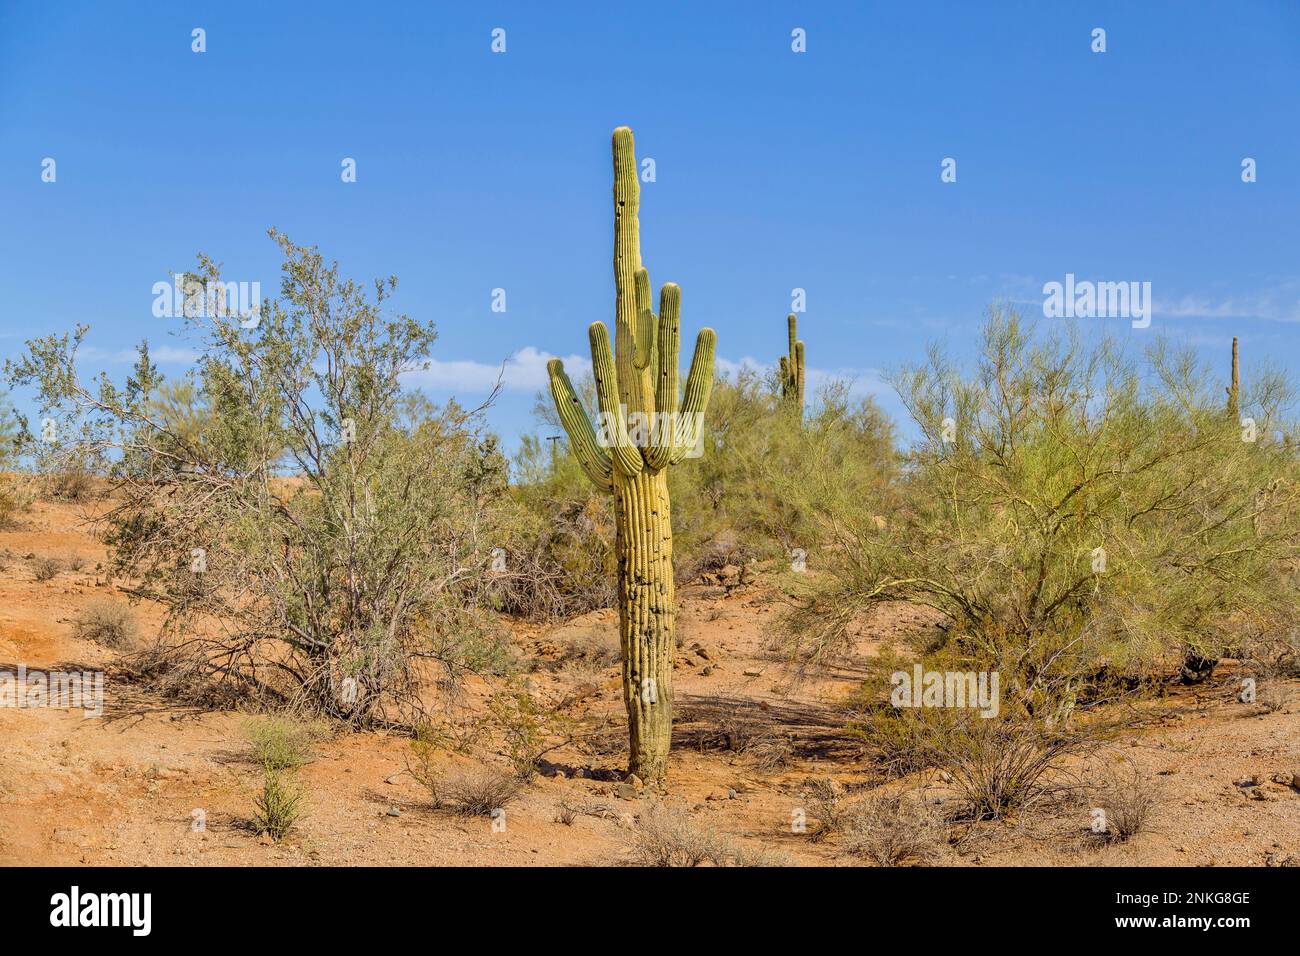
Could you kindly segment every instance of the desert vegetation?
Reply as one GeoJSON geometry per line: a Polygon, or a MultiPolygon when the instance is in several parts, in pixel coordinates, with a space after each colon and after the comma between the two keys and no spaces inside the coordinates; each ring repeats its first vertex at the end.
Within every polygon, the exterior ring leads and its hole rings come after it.
{"type": "MultiPolygon", "coordinates": [[[[0,530],[16,535],[71,514],[101,553],[89,557],[64,543],[0,550],[0,567],[47,600],[76,599],[63,622],[79,649],[107,662],[119,686],[187,715],[236,714],[257,774],[231,815],[287,853],[330,805],[314,796],[342,755],[386,820],[468,828],[538,815],[567,840],[614,841],[591,858],[650,866],[759,866],[814,862],[926,865],[971,860],[990,833],[1018,833],[1034,819],[1069,820],[1066,838],[1091,853],[1130,851],[1162,832],[1169,787],[1120,753],[1188,694],[1250,721],[1286,716],[1300,668],[1295,628],[1300,505],[1291,381],[1264,367],[1243,379],[1235,340],[1227,386],[1192,355],[1156,338],[1142,351],[1062,325],[1037,329],[1008,304],[991,305],[973,364],[952,360],[939,348],[892,375],[913,441],[849,380],[812,387],[795,313],[787,317],[785,352],[771,370],[715,371],[715,332],[701,329],[685,379],[681,378],[682,290],[665,282],[655,303],[640,244],[638,165],[630,129],[613,133],[614,339],[602,321],[589,326],[592,374],[571,379],[557,359],[535,410],[538,428],[508,457],[477,406],[435,405],[407,383],[434,353],[434,324],[391,311],[395,277],[362,286],[321,253],[271,230],[282,259],[281,289],[246,323],[197,309],[180,320],[199,357],[187,375],[164,378],[144,342],[126,379],[83,378],[85,327],[33,338],[5,367],[6,385],[37,409],[32,421],[0,404],[0,530]],[[761,802],[763,817],[738,838],[709,825],[708,815],[761,802]],[[384,753],[383,776],[365,760],[384,753]]],[[[1294,800],[1300,768],[1279,768],[1228,788],[1234,800],[1294,800]]],[[[188,280],[199,290],[222,281],[220,267],[202,254],[188,280]]]]}

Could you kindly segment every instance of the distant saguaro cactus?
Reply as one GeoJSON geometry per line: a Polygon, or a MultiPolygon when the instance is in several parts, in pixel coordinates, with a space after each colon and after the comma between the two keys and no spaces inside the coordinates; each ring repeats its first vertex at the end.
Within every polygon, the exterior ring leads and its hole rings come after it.
{"type": "Polygon", "coordinates": [[[713,385],[716,336],[711,328],[700,330],[683,397],[679,390],[680,288],[669,282],[661,288],[658,317],[652,311],[650,280],[641,260],[638,217],[639,183],[632,130],[622,126],[613,133],[616,317],[615,349],[612,353],[606,325],[597,321],[588,328],[601,427],[598,435],[559,359],[548,362],[551,393],[573,451],[587,475],[598,487],[612,491],[615,505],[617,573],[624,698],[629,720],[630,770],[649,783],[660,783],[666,775],[672,728],[672,666],[675,649],[675,603],[670,506],[666,468],[693,454],[702,438],[703,420],[713,385]]]}
{"type": "Polygon", "coordinates": [[[1238,338],[1234,336],[1232,342],[1231,386],[1226,389],[1228,396],[1228,410],[1231,418],[1235,421],[1239,421],[1240,415],[1240,378],[1238,344],[1238,338]]]}
{"type": "Polygon", "coordinates": [[[782,399],[798,409],[802,417],[805,400],[805,349],[804,342],[797,339],[797,319],[795,314],[790,313],[787,320],[788,330],[788,355],[780,358],[780,382],[782,399]]]}

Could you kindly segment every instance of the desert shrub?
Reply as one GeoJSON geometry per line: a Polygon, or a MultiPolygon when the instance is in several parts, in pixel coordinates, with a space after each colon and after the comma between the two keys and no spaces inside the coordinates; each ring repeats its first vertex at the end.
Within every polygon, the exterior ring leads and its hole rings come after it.
{"type": "Polygon", "coordinates": [[[45,495],[52,499],[75,503],[83,503],[95,500],[100,497],[100,484],[95,475],[80,463],[75,463],[45,475],[45,495]]]}
{"type": "Polygon", "coordinates": [[[74,635],[80,639],[93,641],[110,648],[119,649],[129,647],[135,643],[136,629],[134,618],[129,609],[121,604],[106,600],[96,600],[88,603],[74,622],[74,635]]]}
{"type": "MultiPolygon", "coordinates": [[[[187,391],[167,392],[143,345],[134,371],[120,388],[106,378],[87,386],[77,376],[76,353],[87,329],[33,339],[21,359],[5,363],[11,384],[36,387],[42,410],[66,423],[67,451],[96,462],[112,482],[116,502],[104,520],[114,573],[137,583],[135,591],[165,608],[164,633],[172,644],[201,648],[213,682],[228,683],[308,713],[328,715],[359,727],[417,720],[423,685],[438,671],[453,680],[472,670],[492,670],[503,661],[503,631],[490,612],[490,566],[507,466],[478,410],[437,406],[404,389],[405,375],[426,366],[435,336],[432,325],[387,312],[396,279],[378,283],[372,292],[339,276],[338,265],[272,231],[285,257],[280,298],[263,302],[255,330],[211,309],[183,317],[185,333],[200,355],[187,391]]],[[[216,265],[200,256],[200,281],[221,282],[216,265]]]]}
{"type": "Polygon", "coordinates": [[[1281,711],[1290,700],[1291,692],[1287,679],[1300,676],[1300,632],[1288,630],[1281,633],[1259,637],[1248,643],[1242,655],[1243,672],[1256,682],[1254,703],[1265,711],[1271,713],[1281,711]]]}
{"type": "Polygon", "coordinates": [[[245,733],[249,741],[254,759],[266,771],[294,771],[304,765],[310,758],[312,745],[323,737],[323,730],[318,726],[288,717],[271,716],[265,718],[249,720],[245,728],[245,733]]]}
{"type": "Polygon", "coordinates": [[[890,795],[872,795],[854,808],[845,830],[844,847],[851,854],[866,857],[880,866],[898,866],[906,863],[923,864],[934,862],[947,845],[947,826],[941,814],[919,795],[899,793],[890,795]]]}
{"type": "Polygon", "coordinates": [[[1300,542],[1300,495],[1293,441],[1279,416],[1289,390],[1277,376],[1263,375],[1241,404],[1259,429],[1255,441],[1243,440],[1243,426],[1229,419],[1221,397],[1205,384],[1212,379],[1189,355],[1154,345],[1142,371],[1109,339],[1086,347],[1077,332],[1037,337],[1014,315],[995,310],[986,325],[978,368],[969,375],[933,349],[928,364],[902,369],[894,383],[923,436],[906,460],[897,507],[884,516],[852,496],[826,493],[812,503],[837,554],[824,575],[808,576],[800,604],[785,620],[793,651],[806,664],[844,649],[864,611],[885,601],[905,601],[934,608],[946,618],[943,641],[968,658],[1004,665],[1003,681],[1015,707],[1028,712],[1050,682],[1053,709],[1090,695],[1093,675],[1147,677],[1188,655],[1212,661],[1252,634],[1273,633],[1286,625],[1299,583],[1291,570],[1300,542]]]}
{"type": "Polygon", "coordinates": [[[1048,720],[1011,713],[986,718],[974,710],[949,708],[894,709],[885,705],[866,712],[851,726],[865,741],[882,763],[903,774],[926,768],[937,768],[958,797],[961,816],[973,820],[1000,819],[1010,812],[1026,809],[1046,796],[1073,784],[1064,774],[1072,758],[1094,752],[1113,728],[1107,725],[1048,720]]]}
{"type": "Polygon", "coordinates": [[[571,723],[552,710],[542,707],[526,686],[513,684],[494,693],[488,700],[488,713],[491,724],[504,738],[508,760],[521,780],[528,781],[535,775],[545,754],[572,739],[571,723]]]}
{"type": "Polygon", "coordinates": [[[804,792],[811,815],[818,823],[818,828],[812,835],[813,841],[820,841],[842,830],[849,818],[849,811],[844,787],[832,778],[811,778],[805,781],[804,792]]]}
{"type": "Polygon", "coordinates": [[[34,500],[34,495],[27,477],[17,471],[21,459],[24,443],[24,433],[22,421],[14,410],[5,392],[0,392],[0,529],[12,526],[20,513],[29,510],[34,500]]]}
{"type": "Polygon", "coordinates": [[[62,561],[50,556],[42,556],[32,560],[32,569],[36,581],[45,582],[53,579],[63,571],[62,561]]]}
{"type": "Polygon", "coordinates": [[[613,607],[616,593],[613,552],[615,530],[611,497],[595,491],[576,460],[556,444],[525,434],[513,464],[515,475],[511,498],[517,506],[506,546],[506,570],[494,578],[493,589],[502,611],[534,620],[555,620],[576,616],[598,608],[613,607]]]}
{"type": "Polygon", "coordinates": [[[1101,780],[1093,786],[1094,806],[1103,811],[1107,837],[1115,842],[1125,842],[1150,829],[1150,817],[1162,798],[1157,783],[1129,760],[1121,760],[1106,764],[1101,771],[1101,780]]]}
{"type": "Polygon", "coordinates": [[[715,830],[701,827],[682,812],[655,805],[641,814],[636,826],[632,846],[631,862],[635,865],[650,867],[695,867],[706,863],[716,866],[763,867],[788,865],[788,861],[780,855],[766,850],[755,852],[736,845],[715,830]]]}
{"type": "Polygon", "coordinates": [[[258,832],[267,834],[277,843],[283,841],[304,812],[304,794],[293,773],[289,771],[266,769],[263,775],[262,789],[254,799],[255,811],[253,822],[258,832]]]}
{"type": "Polygon", "coordinates": [[[432,805],[438,809],[448,809],[463,816],[490,816],[519,796],[526,784],[519,776],[488,767],[480,767],[472,770],[463,770],[446,773],[430,769],[412,771],[418,783],[426,789],[430,796],[432,805]]]}

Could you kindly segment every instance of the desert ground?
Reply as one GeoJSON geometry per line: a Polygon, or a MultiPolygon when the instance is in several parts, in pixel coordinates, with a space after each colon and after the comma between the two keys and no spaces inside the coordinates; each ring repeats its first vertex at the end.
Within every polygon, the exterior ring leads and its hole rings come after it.
{"type": "MultiPolygon", "coordinates": [[[[713,575],[679,589],[680,648],[675,669],[677,713],[669,787],[656,794],[622,778],[626,749],[613,611],[600,611],[554,626],[511,624],[517,651],[528,664],[528,679],[545,706],[572,718],[575,740],[545,755],[541,773],[509,807],[503,831],[486,819],[438,811],[409,772],[410,740],[399,733],[339,733],[319,740],[302,772],[307,812],[283,843],[273,843],[248,823],[260,779],[244,731],[260,715],[180,706],[120,677],[117,652],[76,637],[74,623],[88,601],[126,600],[104,574],[105,550],[93,535],[90,506],[42,502],[0,535],[0,666],[106,670],[104,716],[88,719],[76,710],[0,708],[0,863],[8,865],[619,865],[627,862],[638,818],[656,803],[678,808],[702,826],[750,849],[767,849],[796,865],[860,865],[834,834],[821,838],[808,787],[829,778],[848,800],[880,787],[927,787],[942,796],[942,779],[883,780],[846,724],[849,695],[859,685],[861,664],[895,633],[929,625],[919,609],[892,606],[868,622],[854,651],[834,667],[796,680],[773,643],[771,622],[783,598],[764,573],[713,575]],[[55,558],[62,570],[40,581],[33,567],[42,558],[55,558]],[[791,824],[800,809],[808,819],[803,833],[791,824]]],[[[1160,794],[1151,829],[1126,843],[1109,843],[1090,832],[1087,791],[1071,791],[1016,818],[967,826],[940,862],[960,866],[1074,865],[1276,866],[1300,861],[1300,695],[1293,683],[1288,704],[1273,714],[1237,701],[1233,662],[1224,662],[1211,683],[1193,688],[1171,686],[1167,695],[1143,704],[1141,717],[1106,759],[1122,754],[1151,777],[1160,794]]],[[[157,614],[138,604],[132,610],[141,636],[157,623],[157,614]]],[[[467,713],[489,688],[476,677],[465,695],[467,713]]],[[[496,758],[490,740],[475,758],[448,753],[448,763],[496,758]]]]}

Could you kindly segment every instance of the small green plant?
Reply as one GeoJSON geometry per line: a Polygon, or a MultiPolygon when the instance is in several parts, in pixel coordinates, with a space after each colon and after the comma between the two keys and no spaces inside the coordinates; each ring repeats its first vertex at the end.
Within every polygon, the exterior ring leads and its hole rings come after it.
{"type": "Polygon", "coordinates": [[[254,823],[259,833],[267,834],[277,843],[283,841],[303,812],[303,792],[297,782],[293,771],[282,769],[275,770],[268,768],[264,770],[262,791],[255,799],[256,812],[254,818],[254,823]]]}
{"type": "Polygon", "coordinates": [[[250,721],[245,729],[256,760],[266,772],[295,771],[305,764],[310,756],[312,744],[319,738],[320,732],[315,726],[284,717],[274,716],[264,720],[250,721]]]}
{"type": "Polygon", "coordinates": [[[107,600],[91,601],[74,622],[74,635],[79,639],[93,641],[104,646],[116,649],[125,648],[135,643],[136,627],[133,616],[128,608],[107,600]]]}

